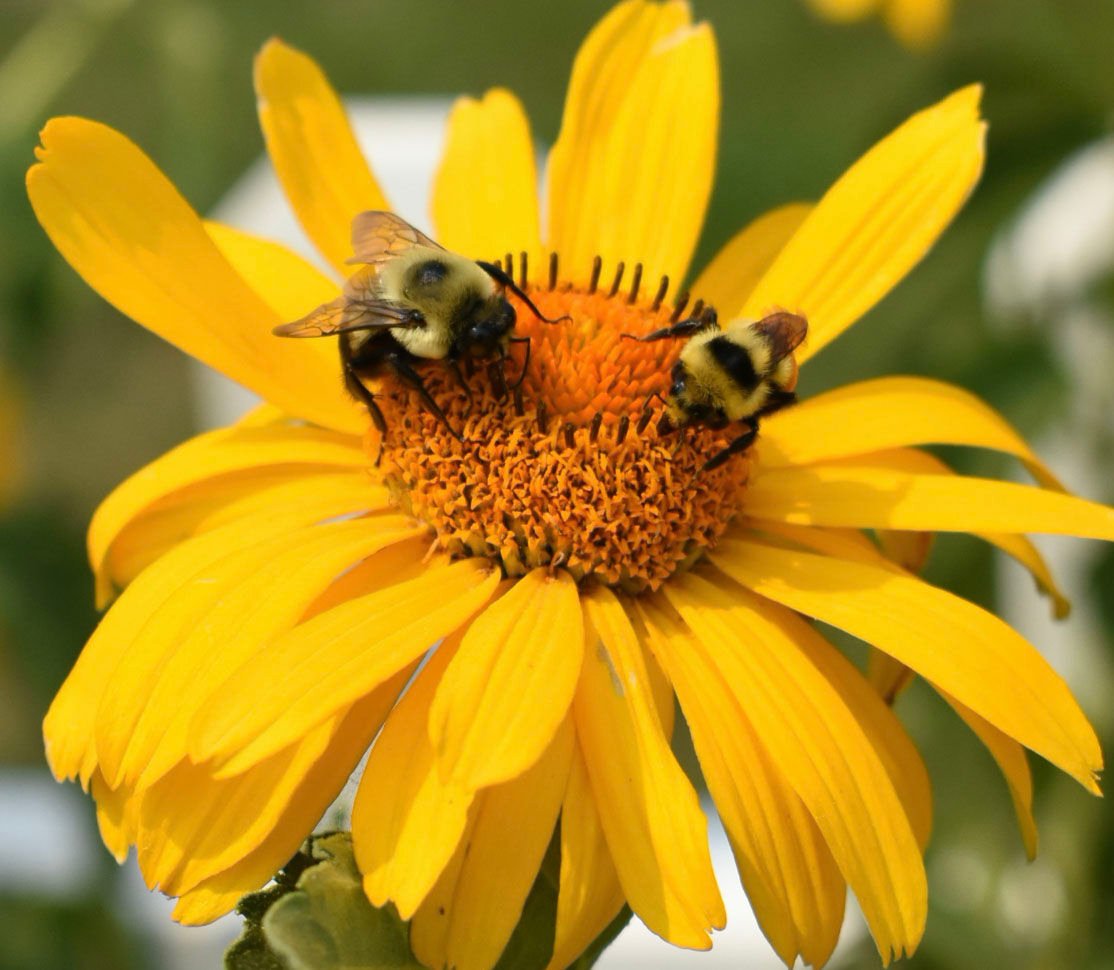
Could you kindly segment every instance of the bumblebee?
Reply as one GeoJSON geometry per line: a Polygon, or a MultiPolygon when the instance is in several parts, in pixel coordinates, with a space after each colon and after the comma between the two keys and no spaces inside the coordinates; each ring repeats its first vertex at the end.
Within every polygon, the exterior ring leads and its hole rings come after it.
{"type": "Polygon", "coordinates": [[[794,402],[798,368],[793,353],[807,335],[807,320],[800,315],[777,311],[757,321],[737,320],[720,329],[715,311],[709,307],[699,315],[639,337],[625,334],[644,343],[669,338],[688,338],[671,372],[671,387],[665,400],[666,410],[657,426],[661,434],[696,423],[717,430],[736,423],[744,428],[741,434],[704,464],[703,470],[714,469],[750,446],[757,434],[759,418],[794,402]]]}
{"type": "Polygon", "coordinates": [[[424,404],[457,438],[444,413],[428,391],[418,369],[428,360],[447,362],[464,385],[457,364],[465,356],[506,358],[510,342],[527,343],[523,375],[529,360],[529,338],[513,336],[517,313],[504,294],[509,289],[544,322],[559,322],[545,317],[506,272],[496,264],[473,260],[447,250],[393,213],[369,210],[356,216],[351,227],[354,257],[347,262],[361,266],[347,281],[340,297],[313,310],[303,318],[274,328],[273,334],[285,337],[316,337],[338,335],[344,385],[354,397],[365,405],[378,431],[386,433],[385,417],[364,381],[391,372],[418,392],[424,404]]]}

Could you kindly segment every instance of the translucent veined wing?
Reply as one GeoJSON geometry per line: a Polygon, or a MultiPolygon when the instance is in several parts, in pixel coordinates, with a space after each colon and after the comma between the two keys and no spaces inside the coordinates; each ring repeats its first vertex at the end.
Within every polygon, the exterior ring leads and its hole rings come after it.
{"type": "Polygon", "coordinates": [[[792,353],[804,340],[808,330],[807,321],[803,316],[787,312],[774,312],[752,325],[770,341],[772,359],[777,362],[792,353]]]}
{"type": "Polygon", "coordinates": [[[403,253],[416,245],[440,250],[444,248],[392,212],[373,209],[359,214],[353,219],[351,235],[354,256],[346,262],[354,264],[366,264],[375,266],[403,253]]]}
{"type": "Polygon", "coordinates": [[[318,337],[359,330],[399,327],[410,327],[420,325],[420,315],[416,315],[412,309],[384,301],[352,299],[347,296],[341,296],[327,304],[323,304],[301,319],[275,327],[272,332],[277,336],[290,337],[318,337]]]}

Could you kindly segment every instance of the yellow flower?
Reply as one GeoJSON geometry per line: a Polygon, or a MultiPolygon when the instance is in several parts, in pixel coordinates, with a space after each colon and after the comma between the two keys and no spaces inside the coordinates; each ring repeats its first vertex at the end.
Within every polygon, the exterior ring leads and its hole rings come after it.
{"type": "MultiPolygon", "coordinates": [[[[174,915],[186,924],[210,921],[267,880],[311,830],[372,742],[351,825],[368,898],[411,919],[414,952],[429,966],[492,967],[506,943],[559,819],[561,856],[554,967],[567,965],[627,902],[650,929],[676,945],[706,949],[726,917],[711,867],[700,800],[670,751],[675,692],[760,925],[782,959],[824,964],[837,941],[847,885],[856,893],[883,959],[914,950],[924,928],[931,791],[921,758],[887,703],[913,670],[935,687],[988,746],[1006,774],[1030,852],[1035,846],[1027,747],[1097,792],[1098,740],[1065,685],[1033,647],[991,614],[914,576],[922,533],[972,531],[1018,558],[1062,602],[1028,531],[1114,539],[1114,511],[1068,495],[1007,422],[965,391],[921,377],[882,377],[823,394],[765,419],[756,446],[709,473],[699,469],[725,434],[705,429],[663,438],[642,418],[648,393],[665,389],[676,344],[621,341],[669,321],[660,279],[684,280],[711,191],[719,109],[717,50],[708,24],[692,25],[686,3],[626,0],[597,24],[578,53],[541,206],[529,125],[517,99],[502,89],[456,104],[434,192],[435,238],[473,257],[526,252],[526,288],[545,313],[573,321],[544,325],[520,307],[518,328],[533,339],[533,358],[517,395],[482,368],[466,377],[470,397],[437,366],[422,372],[462,442],[395,384],[378,388],[389,429],[381,448],[364,412],[343,394],[332,342],[278,340],[270,329],[336,296],[355,213],[388,206],[324,75],[308,57],[274,40],[259,54],[255,79],[268,150],[300,222],[339,275],[330,280],[280,246],[201,219],[131,141],[94,121],[52,120],[27,183],[39,221],[74,269],[124,313],[268,399],[241,423],[193,438],[124,482],[95,513],[88,544],[102,604],[122,588],[49,710],[44,729],[53,772],[91,787],[105,844],[121,859],[133,844],[148,884],[180,899],[174,915]],[[995,449],[1020,458],[1040,486],[958,476],[917,447],[934,442],[995,449]],[[805,619],[838,627],[878,648],[868,681],[805,619]]],[[[732,240],[691,287],[727,319],[788,307],[810,320],[802,363],[869,310],[927,251],[974,187],[984,159],[978,88],[966,88],[914,116],[856,162],[816,205],[792,204],[761,217],[732,240]]]]}
{"type": "Polygon", "coordinates": [[[851,22],[863,19],[873,14],[880,15],[893,35],[908,48],[919,49],[930,47],[940,39],[950,20],[952,0],[807,0],[811,7],[822,16],[836,22],[851,22]]]}

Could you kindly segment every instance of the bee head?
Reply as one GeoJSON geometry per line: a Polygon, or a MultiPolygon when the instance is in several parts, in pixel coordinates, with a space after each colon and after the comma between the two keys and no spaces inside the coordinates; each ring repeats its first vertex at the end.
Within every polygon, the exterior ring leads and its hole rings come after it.
{"type": "Polygon", "coordinates": [[[484,303],[466,332],[464,342],[477,356],[487,356],[505,345],[516,324],[516,313],[514,307],[501,295],[484,303]]]}

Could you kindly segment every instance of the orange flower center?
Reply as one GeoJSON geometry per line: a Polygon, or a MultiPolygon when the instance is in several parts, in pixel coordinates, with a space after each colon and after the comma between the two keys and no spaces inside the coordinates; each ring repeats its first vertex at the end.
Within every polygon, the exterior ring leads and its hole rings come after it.
{"type": "MultiPolygon", "coordinates": [[[[667,390],[670,369],[684,341],[670,340],[642,343],[620,336],[645,334],[680,318],[682,308],[663,305],[665,282],[656,294],[640,294],[637,279],[623,286],[576,286],[564,282],[522,287],[547,318],[569,315],[572,319],[549,325],[512,297],[517,314],[516,335],[530,337],[530,359],[524,375],[525,344],[515,344],[507,361],[464,361],[462,384],[447,367],[431,364],[421,370],[424,382],[460,439],[422,405],[416,392],[390,379],[382,382],[376,394],[388,426],[379,466],[401,509],[429,524],[439,547],[453,557],[484,556],[498,561],[509,577],[546,564],[632,592],[653,589],[716,542],[739,507],[748,476],[749,456],[743,454],[708,472],[701,466],[739,432],[731,428],[718,432],[695,426],[664,435],[656,429],[667,390]]],[[[379,453],[378,438],[368,440],[373,456],[379,453]]]]}

